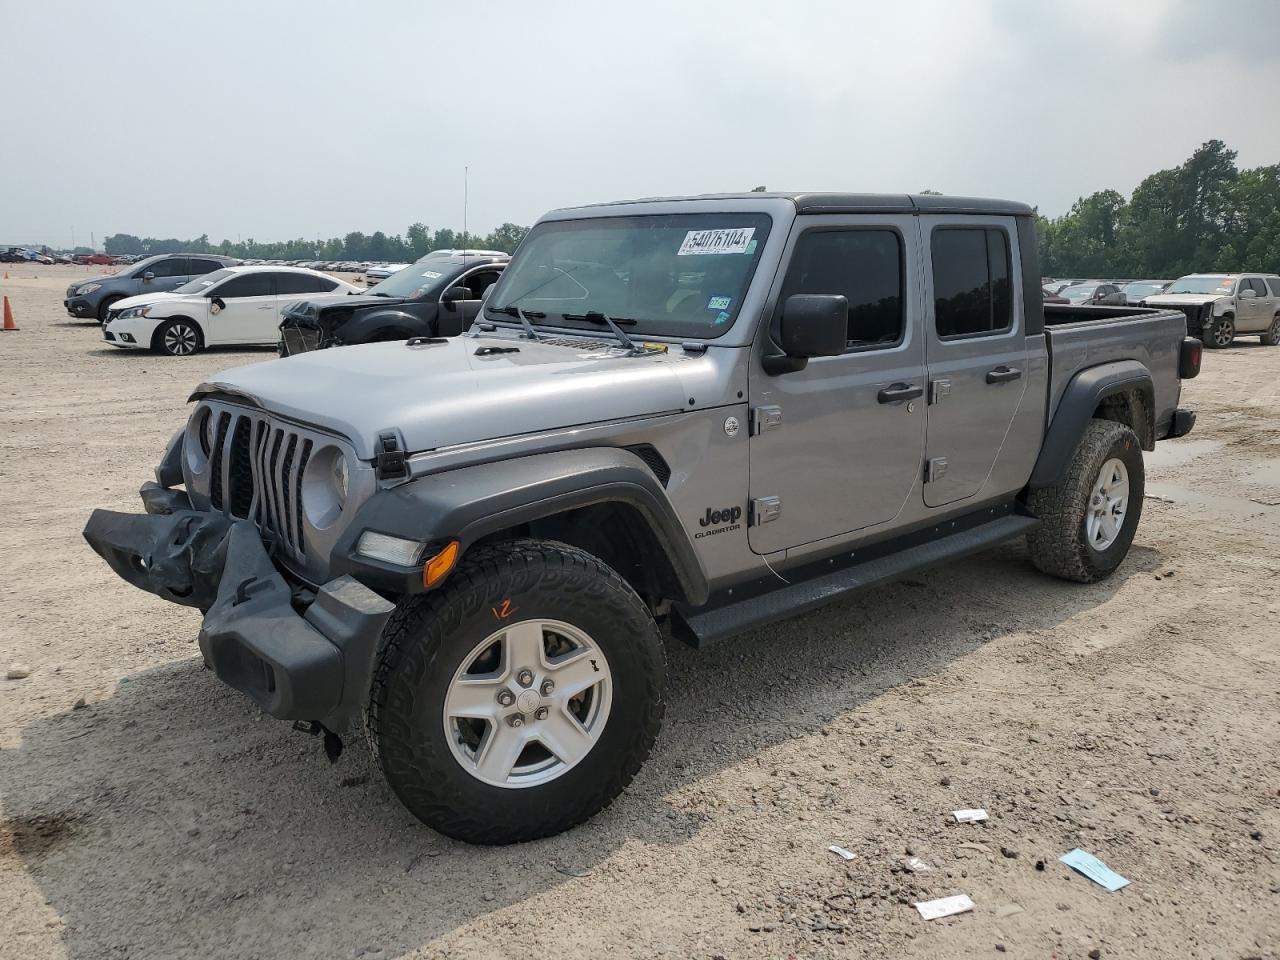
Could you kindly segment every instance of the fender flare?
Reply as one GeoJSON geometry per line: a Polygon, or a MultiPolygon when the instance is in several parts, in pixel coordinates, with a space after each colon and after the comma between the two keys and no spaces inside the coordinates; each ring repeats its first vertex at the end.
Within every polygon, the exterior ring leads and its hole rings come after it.
{"type": "Polygon", "coordinates": [[[627,449],[594,447],[533,455],[435,473],[379,492],[363,504],[335,545],[331,557],[332,577],[347,573],[371,587],[397,593],[422,593],[421,564],[408,568],[372,560],[356,553],[357,540],[367,530],[428,543],[425,557],[452,540],[459,540],[462,554],[483,537],[516,526],[596,504],[619,503],[635,509],[667,558],[683,601],[699,606],[709,595],[708,576],[660,481],[638,456],[627,449]]]}
{"type": "Polygon", "coordinates": [[[407,330],[407,337],[431,335],[432,324],[415,314],[401,310],[387,309],[354,316],[340,328],[339,333],[344,344],[355,344],[372,342],[370,338],[388,327],[407,330]]]}
{"type": "Polygon", "coordinates": [[[1150,371],[1136,359],[1106,363],[1079,371],[1068,384],[1046,431],[1040,454],[1033,469],[1029,484],[1032,489],[1053,485],[1062,478],[1084,431],[1098,407],[1107,397],[1137,388],[1152,397],[1154,389],[1150,371]]]}

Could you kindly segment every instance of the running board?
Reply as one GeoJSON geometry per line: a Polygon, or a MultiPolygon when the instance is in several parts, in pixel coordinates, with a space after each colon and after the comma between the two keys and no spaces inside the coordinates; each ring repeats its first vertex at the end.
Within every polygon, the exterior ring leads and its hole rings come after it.
{"type": "Polygon", "coordinates": [[[672,629],[677,637],[699,648],[782,618],[813,610],[850,593],[922,569],[960,558],[1019,536],[1039,524],[1039,519],[1005,509],[996,517],[959,530],[962,522],[949,523],[957,531],[939,536],[939,529],[931,527],[915,534],[853,552],[845,558],[844,565],[833,569],[840,561],[823,561],[781,574],[793,582],[773,587],[768,580],[744,586],[720,593],[708,606],[694,607],[679,603],[673,608],[672,629]]]}

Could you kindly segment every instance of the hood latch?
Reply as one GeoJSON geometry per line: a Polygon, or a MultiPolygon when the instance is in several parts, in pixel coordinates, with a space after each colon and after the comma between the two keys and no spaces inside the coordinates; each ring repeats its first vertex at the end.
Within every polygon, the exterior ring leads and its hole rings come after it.
{"type": "Polygon", "coordinates": [[[384,431],[379,434],[376,450],[375,463],[375,474],[379,480],[403,479],[409,476],[409,468],[397,434],[393,431],[384,431]]]}

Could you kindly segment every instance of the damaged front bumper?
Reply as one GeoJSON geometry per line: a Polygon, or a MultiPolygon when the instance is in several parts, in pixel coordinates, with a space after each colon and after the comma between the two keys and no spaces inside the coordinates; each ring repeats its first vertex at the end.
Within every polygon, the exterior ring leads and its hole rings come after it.
{"type": "Polygon", "coordinates": [[[95,509],[83,533],[87,541],[118,575],[135,586],[176,603],[196,607],[205,613],[198,640],[205,662],[221,680],[250,697],[266,712],[281,719],[313,722],[340,734],[358,716],[367,698],[379,636],[394,605],[350,576],[337,577],[314,592],[296,590],[274,566],[256,527],[248,521],[231,519],[223,514],[193,510],[184,494],[150,482],[141,490],[147,514],[127,514],[95,509]]]}

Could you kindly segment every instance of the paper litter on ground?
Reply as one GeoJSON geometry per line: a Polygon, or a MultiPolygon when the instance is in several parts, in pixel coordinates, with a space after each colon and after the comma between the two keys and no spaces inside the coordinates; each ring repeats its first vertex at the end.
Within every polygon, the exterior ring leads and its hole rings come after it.
{"type": "Polygon", "coordinates": [[[953,811],[953,815],[957,822],[977,822],[989,819],[986,809],[976,808],[978,809],[966,809],[953,811]]]}
{"type": "Polygon", "coordinates": [[[855,858],[855,854],[839,846],[833,845],[828,848],[830,852],[831,852],[836,854],[845,860],[851,860],[855,858]]]}
{"type": "Polygon", "coordinates": [[[1061,857],[1060,861],[1084,875],[1109,891],[1114,892],[1128,885],[1130,881],[1109,868],[1101,860],[1077,847],[1061,857]]]}
{"type": "Polygon", "coordinates": [[[928,920],[937,919],[965,912],[971,911],[975,905],[968,895],[961,894],[914,904],[923,919],[928,920]]]}

